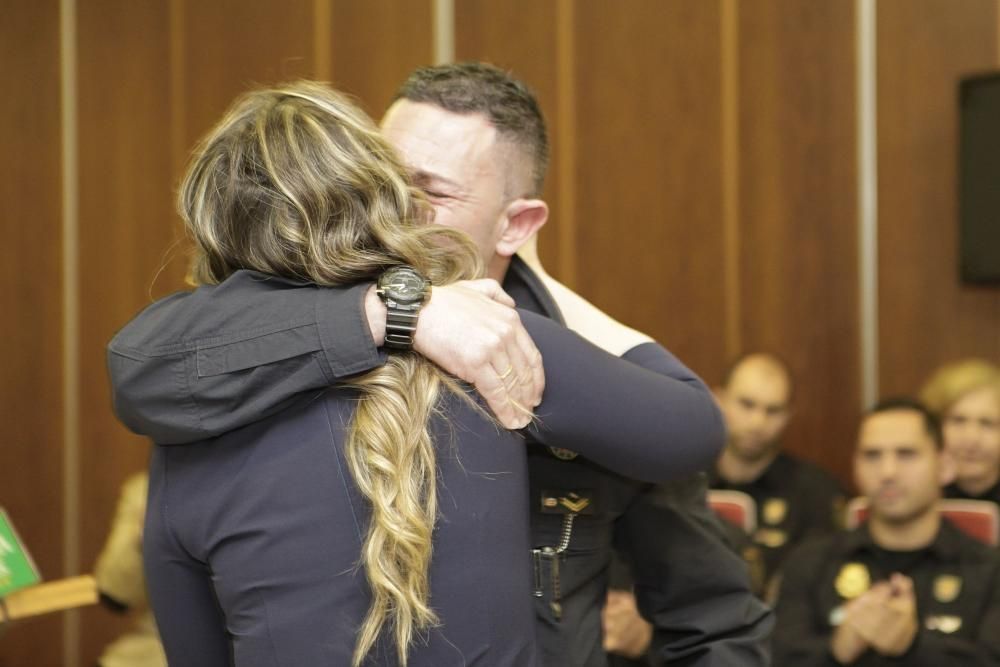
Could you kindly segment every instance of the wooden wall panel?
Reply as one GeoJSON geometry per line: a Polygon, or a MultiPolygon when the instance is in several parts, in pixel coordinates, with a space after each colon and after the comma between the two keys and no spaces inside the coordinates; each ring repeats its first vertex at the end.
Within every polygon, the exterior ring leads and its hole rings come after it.
{"type": "Polygon", "coordinates": [[[237,95],[256,85],[262,85],[316,76],[314,33],[314,0],[296,0],[278,2],[271,0],[221,0],[210,2],[198,2],[194,0],[171,0],[179,5],[179,16],[173,40],[180,55],[175,64],[180,70],[176,85],[183,122],[184,149],[189,150],[198,138],[214,124],[237,95]]]}
{"type": "MultiPolygon", "coordinates": [[[[8,164],[0,182],[0,220],[4,241],[0,272],[5,287],[0,294],[2,336],[7,350],[0,387],[0,412],[4,426],[3,443],[0,447],[0,504],[7,509],[46,579],[63,577],[63,514],[62,455],[63,427],[61,215],[59,32],[59,3],[55,0],[32,2],[0,3],[0,56],[4,94],[0,107],[0,153],[8,164]]],[[[0,666],[56,665],[61,663],[62,617],[36,618],[9,629],[0,640],[0,666]]]]}
{"type": "Polygon", "coordinates": [[[319,63],[328,67],[330,81],[339,89],[357,96],[363,106],[377,121],[387,108],[396,90],[414,68],[433,62],[433,0],[369,0],[363,3],[352,0],[332,0],[328,29],[316,38],[328,40],[329,63],[319,63]]]}
{"type": "MultiPolygon", "coordinates": [[[[179,233],[172,210],[173,174],[171,145],[170,62],[169,3],[165,0],[147,3],[108,0],[96,3],[80,3],[77,12],[78,32],[79,222],[80,383],[81,493],[80,540],[81,567],[90,571],[107,535],[122,481],[132,473],[146,468],[149,442],[125,430],[113,417],[105,365],[105,346],[116,330],[151,299],[181,288],[185,262],[171,249],[179,233]]],[[[104,645],[134,622],[100,607],[84,611],[81,654],[84,665],[94,664],[104,645]]]]}
{"type": "Polygon", "coordinates": [[[718,3],[648,0],[627,2],[628,11],[598,0],[575,3],[576,147],[575,201],[579,291],[613,316],[658,338],[697,371],[709,378],[720,373],[724,360],[721,198],[720,16],[718,3]]]}
{"type": "Polygon", "coordinates": [[[845,482],[849,480],[849,460],[860,399],[858,315],[854,24],[853,3],[804,0],[739,2],[740,114],[740,291],[742,351],[770,350],[786,358],[797,381],[795,415],[788,430],[787,447],[834,470],[845,482]]]}
{"type": "Polygon", "coordinates": [[[559,72],[560,32],[558,22],[570,19],[560,12],[560,3],[553,1],[512,0],[503,4],[485,0],[458,0],[455,4],[455,61],[485,61],[510,71],[529,86],[536,95],[546,120],[550,144],[550,161],[543,196],[550,206],[550,218],[540,234],[539,250],[547,270],[560,280],[572,283],[576,278],[562,269],[564,254],[576,252],[561,245],[561,227],[576,224],[569,217],[565,203],[560,198],[560,180],[562,176],[561,142],[575,141],[572,120],[560,116],[561,104],[574,102],[559,99],[559,77],[571,78],[572,72],[559,72]]]}
{"type": "Polygon", "coordinates": [[[1000,362],[1000,287],[975,287],[961,284],[958,277],[958,209],[957,194],[958,80],[964,75],[997,68],[997,4],[991,0],[968,0],[958,3],[941,0],[884,0],[878,4],[878,87],[880,382],[884,394],[914,393],[937,365],[961,357],[979,355],[1000,362]]]}
{"type": "MultiPolygon", "coordinates": [[[[560,19],[558,2],[533,2],[529,0],[516,0],[501,4],[485,0],[458,0],[455,4],[455,61],[478,60],[488,62],[510,71],[529,85],[538,97],[543,113],[555,125],[557,85],[556,53],[558,35],[556,22],[560,19]]],[[[550,134],[555,128],[549,127],[550,134]]]]}
{"type": "MultiPolygon", "coordinates": [[[[799,380],[796,412],[787,443],[791,449],[828,467],[846,481],[859,399],[855,49],[854,3],[838,0],[632,0],[612,4],[598,0],[511,1],[455,0],[456,59],[485,59],[511,69],[535,89],[549,121],[553,158],[546,191],[553,217],[542,238],[542,253],[550,269],[610,313],[662,339],[711,383],[719,380],[734,344],[743,350],[772,349],[786,356],[799,380]],[[738,192],[735,244],[729,244],[723,202],[738,192]],[[738,156],[734,188],[722,159],[731,148],[738,156]],[[722,144],[726,120],[737,119],[736,145],[722,144]],[[728,8],[737,12],[735,33],[724,32],[728,8]],[[722,75],[735,65],[734,97],[722,75]],[[727,288],[726,271],[739,277],[737,294],[727,288]]],[[[5,334],[13,344],[0,400],[9,436],[0,451],[0,503],[11,511],[47,578],[63,577],[65,489],[79,488],[80,565],[87,570],[103,541],[122,478],[143,465],[148,446],[112,421],[104,363],[105,341],[144,303],[180,286],[184,268],[171,198],[191,145],[249,85],[303,77],[328,78],[379,116],[406,73],[433,58],[434,0],[218,0],[207,4],[184,0],[76,2],[78,52],[60,52],[59,1],[1,2],[0,47],[8,94],[0,105],[0,149],[13,165],[0,180],[1,217],[8,242],[3,251],[5,334]],[[75,59],[79,140],[79,268],[74,295],[80,307],[78,368],[67,368],[63,353],[62,277],[67,258],[62,247],[60,59],[75,59]],[[64,479],[63,377],[79,372],[81,470],[78,479],[64,479]]],[[[1000,290],[961,286],[956,277],[956,92],[959,75],[998,66],[998,12],[995,0],[881,0],[877,3],[878,85],[880,377],[883,393],[912,391],[937,363],[970,353],[1000,359],[1000,290]]],[[[62,663],[63,618],[53,615],[8,628],[0,642],[0,667],[62,663]]],[[[123,628],[102,609],[83,610],[79,667],[92,664],[103,643],[123,628]]]]}

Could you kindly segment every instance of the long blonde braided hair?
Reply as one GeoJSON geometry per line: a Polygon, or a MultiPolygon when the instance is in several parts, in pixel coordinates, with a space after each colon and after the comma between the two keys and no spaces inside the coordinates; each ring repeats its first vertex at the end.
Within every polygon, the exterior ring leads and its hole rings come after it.
{"type": "MultiPolygon", "coordinates": [[[[350,284],[373,279],[389,265],[409,264],[438,285],[481,274],[481,265],[473,244],[460,232],[425,223],[429,211],[394,154],[368,117],[345,97],[316,82],[298,82],[242,95],[199,145],[181,187],[178,207],[196,244],[190,277],[197,284],[217,284],[241,268],[327,285],[350,284]]],[[[347,460],[356,485],[371,505],[372,514],[360,557],[373,598],[359,632],[352,663],[359,666],[384,630],[391,631],[401,664],[406,665],[408,649],[417,634],[434,626],[439,620],[429,604],[429,569],[437,510],[435,452],[428,430],[442,384],[455,385],[433,365],[416,354],[393,354],[384,366],[347,382],[362,393],[346,443],[347,460]]]]}

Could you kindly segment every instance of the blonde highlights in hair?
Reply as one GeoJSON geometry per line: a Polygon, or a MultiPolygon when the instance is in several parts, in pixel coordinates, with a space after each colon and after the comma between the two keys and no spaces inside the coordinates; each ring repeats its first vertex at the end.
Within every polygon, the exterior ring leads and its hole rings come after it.
{"type": "Polygon", "coordinates": [[[947,364],[937,369],[921,390],[920,399],[935,414],[943,418],[953,405],[967,395],[982,388],[991,388],[996,396],[996,400],[1000,403],[1000,367],[982,359],[970,358],[947,364]]]}
{"type": "MultiPolygon", "coordinates": [[[[217,284],[241,268],[330,286],[370,280],[390,265],[410,264],[437,285],[480,275],[481,264],[472,241],[459,232],[427,223],[428,210],[389,147],[369,118],[344,97],[317,83],[297,82],[272,89],[249,92],[238,99],[218,125],[201,142],[181,186],[178,206],[196,245],[190,276],[196,284],[217,284]]],[[[401,664],[407,665],[408,648],[416,636],[439,621],[429,602],[429,569],[437,508],[435,451],[428,429],[442,383],[455,389],[455,383],[417,354],[393,354],[384,366],[346,382],[361,392],[346,444],[347,463],[358,489],[371,505],[372,514],[359,561],[370,585],[372,602],[359,630],[352,665],[359,666],[383,632],[391,632],[401,664]]]]}

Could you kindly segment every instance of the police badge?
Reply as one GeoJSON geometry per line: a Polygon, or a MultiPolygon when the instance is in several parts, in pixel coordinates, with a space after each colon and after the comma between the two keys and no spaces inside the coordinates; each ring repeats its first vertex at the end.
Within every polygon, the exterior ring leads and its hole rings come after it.
{"type": "Polygon", "coordinates": [[[786,500],[782,498],[769,498],[763,503],[762,514],[764,522],[771,525],[775,525],[780,523],[786,518],[788,506],[786,500]]]}
{"type": "Polygon", "coordinates": [[[842,567],[834,583],[835,590],[843,599],[852,599],[859,596],[870,588],[871,584],[871,580],[869,572],[866,566],[860,563],[854,562],[849,562],[842,567]]]}
{"type": "Polygon", "coordinates": [[[955,600],[961,592],[962,586],[962,578],[958,576],[945,574],[937,576],[933,584],[933,594],[935,599],[942,603],[949,603],[955,600]]]}
{"type": "Polygon", "coordinates": [[[552,455],[561,460],[570,461],[578,457],[578,453],[568,449],[549,446],[548,449],[552,455]]]}

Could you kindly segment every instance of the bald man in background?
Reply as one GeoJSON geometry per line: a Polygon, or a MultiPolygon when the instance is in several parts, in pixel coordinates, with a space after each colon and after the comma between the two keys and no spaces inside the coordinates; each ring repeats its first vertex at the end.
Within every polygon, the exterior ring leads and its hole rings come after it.
{"type": "Polygon", "coordinates": [[[757,504],[757,527],[751,538],[760,553],[765,584],[777,572],[790,548],[809,536],[831,532],[838,526],[845,499],[843,488],[829,473],[817,466],[783,451],[781,439],[790,418],[793,382],[787,365],[773,354],[751,353],[740,358],[730,368],[723,387],[716,392],[728,429],[727,442],[710,483],[711,488],[741,491],[751,496],[757,504]]]}

